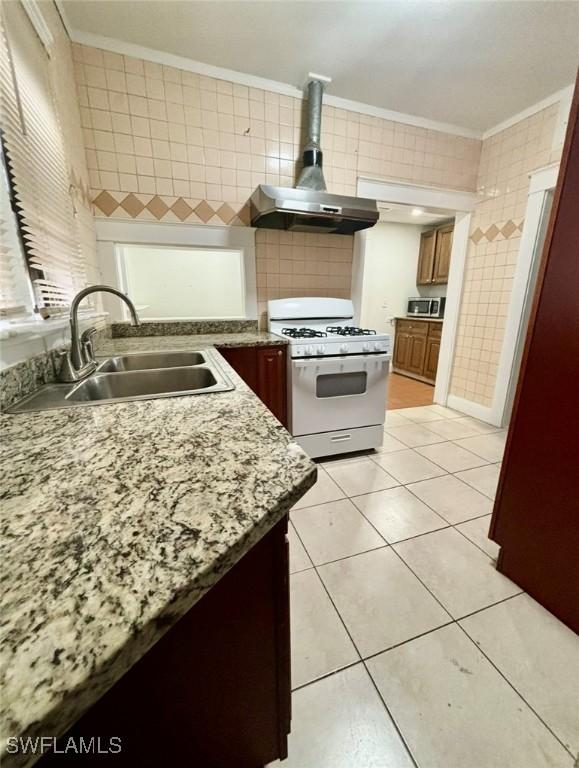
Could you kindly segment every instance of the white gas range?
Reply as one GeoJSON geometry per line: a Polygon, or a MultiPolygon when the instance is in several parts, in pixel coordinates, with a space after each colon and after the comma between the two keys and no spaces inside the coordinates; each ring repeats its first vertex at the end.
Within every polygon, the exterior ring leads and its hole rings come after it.
{"type": "Polygon", "coordinates": [[[389,335],[354,327],[354,309],[351,300],[306,297],[268,301],[269,331],[289,341],[288,382],[289,428],[297,441],[312,458],[379,447],[382,443],[386,403],[386,393],[391,355],[391,341],[389,335]]]}

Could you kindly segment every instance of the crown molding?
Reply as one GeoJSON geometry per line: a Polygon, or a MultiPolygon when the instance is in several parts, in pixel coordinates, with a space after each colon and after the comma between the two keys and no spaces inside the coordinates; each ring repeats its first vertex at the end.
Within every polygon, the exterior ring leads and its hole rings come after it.
{"type": "Polygon", "coordinates": [[[485,140],[511,127],[521,121],[552,105],[563,101],[568,100],[570,105],[574,84],[570,84],[564,88],[559,90],[542,100],[491,128],[483,132],[481,138],[485,140]]]}
{"type": "MultiPolygon", "coordinates": [[[[181,69],[199,74],[285,95],[299,99],[304,99],[304,91],[291,85],[273,80],[207,64],[184,57],[72,28],[67,24],[72,41],[81,44],[181,69]]],[[[394,111],[342,98],[324,93],[324,103],[333,107],[379,118],[471,139],[482,139],[482,132],[454,125],[394,111]]]]}

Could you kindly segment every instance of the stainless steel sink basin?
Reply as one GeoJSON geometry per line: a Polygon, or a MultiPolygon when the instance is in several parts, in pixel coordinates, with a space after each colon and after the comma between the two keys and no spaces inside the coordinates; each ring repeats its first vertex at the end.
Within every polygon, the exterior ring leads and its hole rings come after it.
{"type": "Polygon", "coordinates": [[[99,405],[137,400],[142,400],[228,391],[234,388],[222,370],[219,356],[213,348],[201,352],[146,353],[109,358],[105,363],[124,365],[128,359],[128,366],[158,363],[163,360],[168,367],[160,368],[154,367],[131,370],[120,370],[119,366],[112,372],[103,364],[91,375],[79,383],[71,384],[50,384],[42,387],[11,406],[7,411],[11,413],[99,405]],[[182,367],[176,367],[179,359],[183,362],[182,367]]]}
{"type": "Polygon", "coordinates": [[[121,373],[98,373],[77,385],[67,396],[67,400],[78,401],[84,401],[113,400],[157,396],[178,393],[192,393],[202,390],[206,391],[216,387],[217,381],[211,370],[206,367],[194,367],[192,368],[173,368],[121,373]]]}
{"type": "Polygon", "coordinates": [[[107,373],[133,371],[140,371],[199,365],[205,363],[205,356],[199,352],[174,352],[160,353],[155,352],[151,353],[130,354],[108,358],[98,365],[98,373],[107,373]]]}

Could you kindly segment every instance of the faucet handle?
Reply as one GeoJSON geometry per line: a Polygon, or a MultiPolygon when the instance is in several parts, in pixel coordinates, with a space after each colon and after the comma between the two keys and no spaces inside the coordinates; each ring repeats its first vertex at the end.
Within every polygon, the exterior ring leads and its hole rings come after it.
{"type": "Polygon", "coordinates": [[[97,328],[91,327],[83,332],[80,339],[82,350],[82,355],[84,363],[95,363],[93,347],[93,338],[97,331],[97,328]]]}

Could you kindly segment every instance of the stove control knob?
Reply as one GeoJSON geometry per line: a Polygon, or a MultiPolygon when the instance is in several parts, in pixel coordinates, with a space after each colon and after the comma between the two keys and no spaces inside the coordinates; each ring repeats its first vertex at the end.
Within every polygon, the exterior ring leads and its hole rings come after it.
{"type": "Polygon", "coordinates": [[[340,347],[340,352],[343,354],[347,353],[349,349],[349,345],[347,344],[342,344],[340,347]]]}
{"type": "Polygon", "coordinates": [[[371,351],[371,347],[369,343],[368,342],[364,342],[362,346],[362,348],[363,352],[367,352],[371,351]]]}
{"type": "Polygon", "coordinates": [[[305,353],[305,355],[310,356],[314,354],[314,350],[312,346],[306,346],[304,351],[305,353]]]}
{"type": "Polygon", "coordinates": [[[323,345],[318,345],[317,350],[316,350],[318,355],[319,353],[320,355],[324,354],[325,350],[325,346],[323,345]]]}
{"type": "Polygon", "coordinates": [[[383,351],[383,346],[380,342],[376,342],[374,345],[374,351],[379,352],[383,351]]]}

